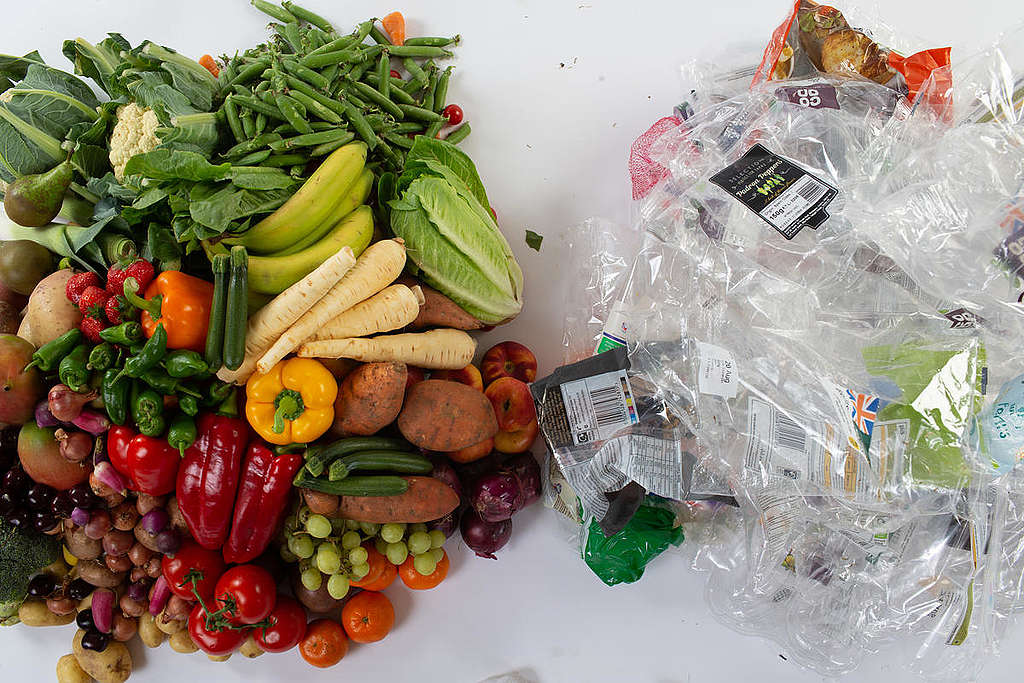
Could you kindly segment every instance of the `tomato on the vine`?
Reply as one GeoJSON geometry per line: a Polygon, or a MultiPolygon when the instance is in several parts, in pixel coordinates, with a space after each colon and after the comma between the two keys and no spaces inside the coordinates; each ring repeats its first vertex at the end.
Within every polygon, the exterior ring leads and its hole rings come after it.
{"type": "Polygon", "coordinates": [[[247,636],[247,630],[232,628],[214,629],[207,628],[207,614],[201,605],[196,604],[189,616],[188,623],[188,632],[195,645],[208,655],[219,656],[230,654],[239,648],[247,636]]]}
{"type": "Polygon", "coordinates": [[[195,589],[201,599],[206,603],[212,601],[216,584],[225,570],[225,564],[220,552],[203,548],[191,540],[185,540],[173,556],[164,556],[162,560],[162,572],[174,594],[188,600],[195,599],[192,577],[194,577],[195,589]]]}
{"type": "Polygon", "coordinates": [[[268,618],[271,625],[256,628],[254,632],[255,642],[266,652],[277,653],[286,651],[296,646],[306,634],[306,611],[296,600],[286,596],[278,596],[276,604],[268,618]]]}
{"type": "Polygon", "coordinates": [[[300,653],[304,660],[315,667],[326,668],[337,664],[347,653],[349,645],[344,630],[340,624],[329,619],[318,619],[308,624],[306,633],[299,646],[300,653]]]}
{"type": "Polygon", "coordinates": [[[275,606],[277,598],[276,582],[266,569],[252,564],[231,567],[217,581],[215,589],[216,609],[225,609],[225,614],[232,622],[246,625],[255,624],[267,618],[275,606]]]}

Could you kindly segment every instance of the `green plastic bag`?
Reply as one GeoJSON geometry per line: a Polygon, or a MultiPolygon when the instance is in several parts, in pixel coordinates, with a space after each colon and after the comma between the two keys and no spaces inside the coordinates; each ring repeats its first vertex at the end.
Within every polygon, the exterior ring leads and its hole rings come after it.
{"type": "Polygon", "coordinates": [[[611,586],[621,583],[633,583],[641,577],[647,564],[670,546],[677,546],[684,541],[683,528],[674,525],[675,515],[670,509],[644,503],[638,509],[632,518],[621,531],[609,538],[605,537],[597,521],[591,519],[584,532],[585,537],[582,545],[582,556],[588,566],[606,584],[611,586]]]}

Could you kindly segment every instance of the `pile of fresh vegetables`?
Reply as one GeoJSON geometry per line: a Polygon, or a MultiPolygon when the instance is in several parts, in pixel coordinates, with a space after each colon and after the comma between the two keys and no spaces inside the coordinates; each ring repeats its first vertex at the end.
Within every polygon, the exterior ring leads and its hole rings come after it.
{"type": "Polygon", "coordinates": [[[227,659],[236,650],[249,657],[296,648],[313,666],[332,666],[356,643],[380,641],[399,616],[384,592],[397,578],[413,591],[437,587],[449,573],[445,542],[457,530],[475,553],[489,558],[509,541],[512,514],[539,498],[541,473],[529,451],[539,431],[528,383],[536,377],[536,358],[520,343],[498,343],[473,366],[478,344],[470,333],[511,320],[521,311],[523,278],[471,159],[453,145],[470,134],[461,109],[447,101],[453,68],[439,66],[460,38],[407,38],[400,13],[361,22],[347,35],[298,4],[251,1],[274,20],[267,42],[231,56],[194,60],[148,41],[134,47],[117,32],[94,44],[80,37],[62,45],[74,74],[46,64],[38,53],[0,57],[0,174],[4,204],[0,229],[0,455],[0,620],[38,626],[77,623],[71,652],[57,663],[59,681],[124,681],[133,669],[129,640],[227,659]]]}

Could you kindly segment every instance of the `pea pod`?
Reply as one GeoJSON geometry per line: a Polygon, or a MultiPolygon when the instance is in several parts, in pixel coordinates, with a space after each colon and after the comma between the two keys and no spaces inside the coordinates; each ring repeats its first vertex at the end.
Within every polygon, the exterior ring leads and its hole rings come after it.
{"type": "Polygon", "coordinates": [[[452,144],[458,144],[468,137],[471,131],[471,129],[468,123],[464,123],[457,128],[457,129],[453,131],[447,136],[446,141],[452,144]]]}
{"type": "Polygon", "coordinates": [[[310,114],[319,118],[328,123],[335,124],[341,123],[342,119],[337,113],[326,107],[318,101],[302,92],[293,89],[289,92],[289,96],[305,106],[307,110],[310,114]]]}
{"type": "Polygon", "coordinates": [[[376,75],[378,79],[377,86],[380,92],[384,97],[389,98],[390,90],[390,60],[389,55],[383,51],[379,58],[376,75]]]}
{"type": "Polygon", "coordinates": [[[123,425],[127,421],[129,398],[130,382],[120,378],[117,369],[111,368],[103,373],[101,388],[101,395],[107,415],[114,424],[123,425]]]}
{"type": "Polygon", "coordinates": [[[449,65],[441,74],[438,80],[436,89],[434,93],[433,110],[439,113],[443,110],[447,103],[447,95],[451,74],[454,68],[449,65]]]}
{"type": "Polygon", "coordinates": [[[232,134],[235,138],[236,142],[242,142],[246,139],[244,133],[241,121],[239,118],[237,107],[232,95],[228,95],[225,99],[223,106],[227,122],[232,134]]]}
{"type": "Polygon", "coordinates": [[[386,49],[393,56],[408,58],[446,58],[454,56],[453,53],[440,47],[424,45],[406,45],[397,46],[390,46],[386,49]]]}
{"type": "Polygon", "coordinates": [[[251,63],[239,70],[237,74],[228,84],[232,86],[240,86],[250,82],[260,76],[266,68],[270,65],[270,61],[269,57],[263,57],[251,63]]]}
{"type": "Polygon", "coordinates": [[[407,46],[420,46],[445,47],[459,43],[461,39],[461,35],[456,35],[452,37],[419,37],[407,38],[403,44],[407,46]]]}
{"type": "MultiPolygon", "coordinates": [[[[417,103],[414,97],[401,88],[406,82],[389,75],[389,96],[396,104],[406,104],[413,105],[417,103]]],[[[376,74],[367,74],[365,80],[376,87],[383,92],[381,85],[381,81],[376,74]]]]}
{"type": "Polygon", "coordinates": [[[269,118],[284,121],[288,121],[285,115],[275,106],[269,105],[257,97],[239,94],[234,96],[237,104],[253,112],[265,114],[269,118]]]}
{"type": "Polygon", "coordinates": [[[375,103],[387,112],[399,119],[404,118],[403,110],[371,85],[361,82],[355,82],[352,85],[360,95],[375,103]]]}
{"type": "Polygon", "coordinates": [[[271,155],[272,151],[269,149],[264,149],[247,155],[237,160],[237,164],[241,166],[248,165],[257,165],[264,161],[271,155]]]}
{"type": "Polygon", "coordinates": [[[314,87],[319,88],[326,88],[330,83],[329,79],[313,70],[301,64],[296,60],[292,58],[282,59],[280,63],[284,70],[296,77],[304,80],[314,87]]]}
{"type": "Polygon", "coordinates": [[[350,103],[346,103],[345,110],[346,116],[355,131],[366,143],[369,150],[374,150],[380,141],[363,115],[355,106],[350,103]]]}
{"type": "Polygon", "coordinates": [[[286,138],[282,140],[271,144],[271,148],[275,151],[283,151],[298,147],[311,147],[326,143],[342,140],[349,142],[354,138],[354,134],[344,128],[336,128],[331,130],[321,131],[303,135],[299,135],[291,138],[286,138]]]}
{"type": "Polygon", "coordinates": [[[299,20],[284,8],[266,0],[249,0],[254,8],[273,18],[286,23],[291,22],[296,22],[299,20]]]}
{"type": "Polygon", "coordinates": [[[441,114],[425,108],[412,105],[398,105],[407,118],[430,122],[443,120],[441,114]]]}
{"type": "Polygon", "coordinates": [[[309,51],[307,56],[340,51],[344,50],[357,44],[360,40],[355,36],[350,35],[337,38],[309,51]]]}
{"type": "Polygon", "coordinates": [[[330,23],[324,18],[317,14],[304,8],[289,0],[285,0],[282,5],[285,9],[298,19],[314,26],[331,34],[334,30],[330,23]]]}
{"type": "Polygon", "coordinates": [[[285,76],[288,87],[292,90],[300,92],[315,100],[325,107],[340,115],[345,115],[345,108],[343,103],[325,96],[304,82],[290,75],[285,76]]]}
{"type": "Polygon", "coordinates": [[[360,57],[359,49],[353,47],[337,51],[314,54],[307,55],[299,60],[301,65],[311,69],[322,68],[332,64],[337,64],[353,61],[360,57]]]}
{"type": "Polygon", "coordinates": [[[25,368],[27,370],[33,367],[37,367],[45,373],[50,373],[57,369],[59,362],[77,346],[82,337],[82,333],[77,328],[73,328],[45,344],[34,352],[31,360],[25,368]]]}

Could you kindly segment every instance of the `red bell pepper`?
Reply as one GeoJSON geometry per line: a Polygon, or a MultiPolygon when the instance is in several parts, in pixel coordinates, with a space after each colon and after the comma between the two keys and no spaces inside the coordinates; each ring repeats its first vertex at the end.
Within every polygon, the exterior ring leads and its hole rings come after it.
{"type": "Polygon", "coordinates": [[[170,493],[175,490],[175,483],[181,459],[177,451],[169,446],[165,440],[138,434],[128,427],[116,426],[108,431],[107,451],[112,466],[128,480],[131,489],[142,493],[158,496],[170,493]]]}
{"type": "Polygon", "coordinates": [[[176,495],[179,508],[191,534],[199,545],[207,549],[220,549],[227,538],[231,522],[241,463],[248,439],[248,426],[245,419],[205,412],[197,419],[197,439],[185,452],[177,477],[176,495]]]}
{"type": "Polygon", "coordinates": [[[258,557],[268,546],[284,516],[292,488],[292,480],[304,461],[300,453],[276,456],[267,446],[260,442],[255,442],[249,445],[244,461],[242,478],[235,503],[233,520],[229,538],[223,552],[224,558],[228,563],[246,563],[258,557]]]}

